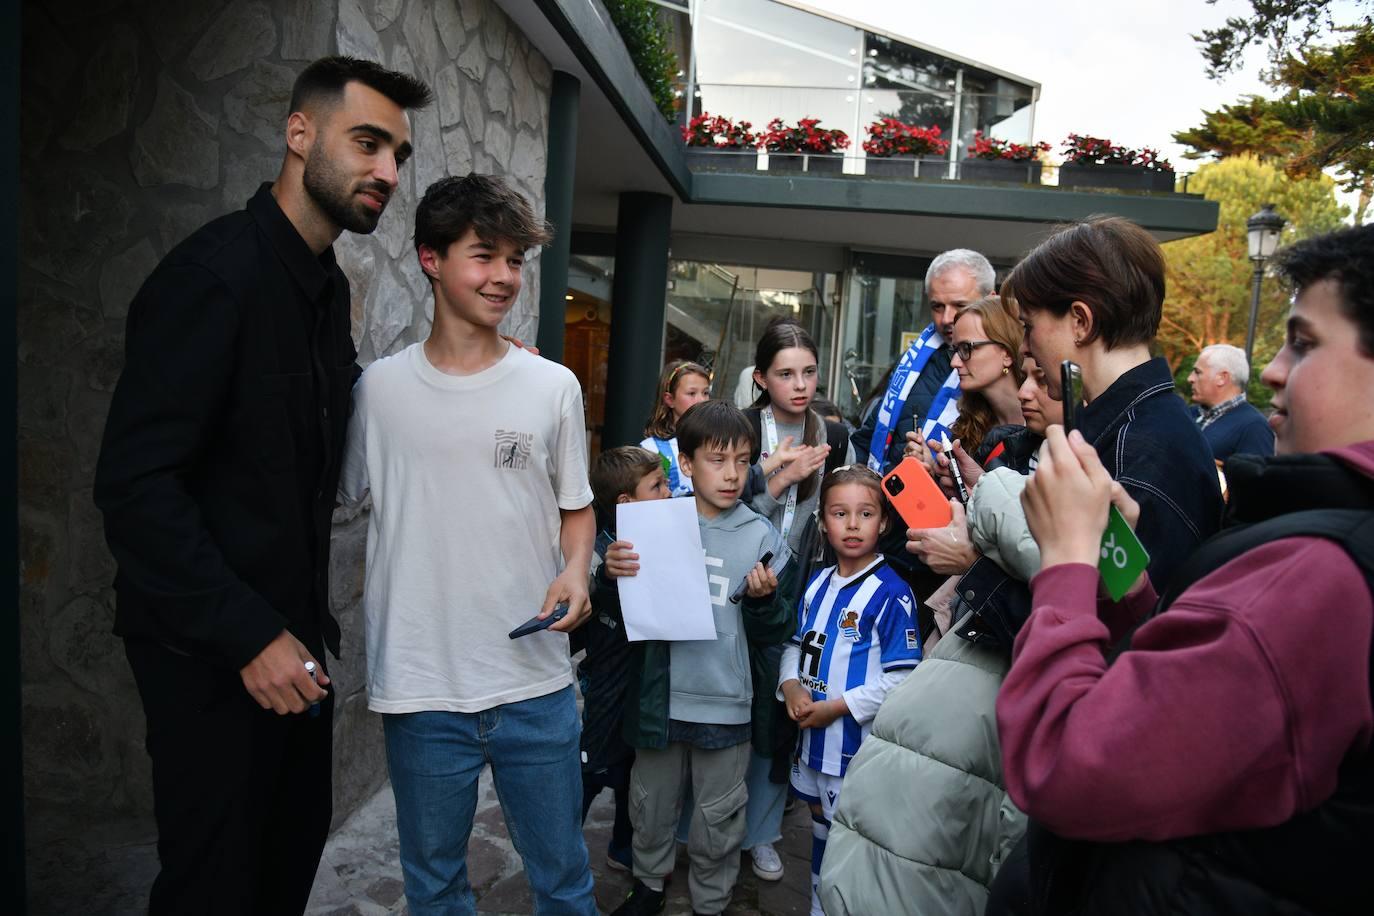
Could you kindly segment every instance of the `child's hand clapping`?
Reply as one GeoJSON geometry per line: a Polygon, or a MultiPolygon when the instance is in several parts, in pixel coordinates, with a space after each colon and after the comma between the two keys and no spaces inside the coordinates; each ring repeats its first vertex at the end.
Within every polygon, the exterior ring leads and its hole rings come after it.
{"type": "Polygon", "coordinates": [[[636,575],[639,568],[639,555],[633,552],[633,546],[630,542],[622,541],[616,541],[609,545],[606,552],[604,563],[607,575],[612,578],[631,577],[636,575]]]}
{"type": "Polygon", "coordinates": [[[759,562],[749,572],[746,579],[747,588],[746,593],[748,597],[756,599],[764,597],[774,592],[778,586],[778,579],[771,569],[759,562]]]}
{"type": "Polygon", "coordinates": [[[776,475],[777,482],[784,488],[799,483],[818,472],[824,464],[830,452],[830,446],[826,444],[812,446],[802,446],[792,451],[783,467],[776,475]]]}

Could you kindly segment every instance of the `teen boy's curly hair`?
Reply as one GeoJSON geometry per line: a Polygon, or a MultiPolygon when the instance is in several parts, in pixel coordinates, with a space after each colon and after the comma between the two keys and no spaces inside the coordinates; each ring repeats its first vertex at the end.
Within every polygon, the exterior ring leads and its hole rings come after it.
{"type": "Polygon", "coordinates": [[[537,218],[527,200],[498,177],[471,173],[464,177],[448,177],[431,184],[416,208],[414,241],[417,251],[423,244],[442,254],[471,228],[482,241],[490,243],[511,242],[523,251],[547,244],[552,238],[552,229],[548,223],[537,218]]]}
{"type": "Polygon", "coordinates": [[[642,479],[662,467],[662,460],[659,455],[637,446],[623,446],[610,449],[601,453],[593,464],[590,474],[590,481],[593,492],[595,510],[601,528],[614,529],[617,500],[622,495],[632,496],[642,479]]]}
{"type": "Polygon", "coordinates": [[[693,405],[683,415],[677,426],[677,436],[680,453],[691,456],[701,447],[723,449],[732,446],[744,445],[752,449],[754,442],[753,428],[745,414],[727,400],[713,399],[693,405]]]}
{"type": "Polygon", "coordinates": [[[1287,280],[1296,293],[1324,280],[1332,280],[1338,289],[1341,310],[1359,329],[1360,346],[1365,355],[1374,356],[1374,226],[1363,226],[1338,231],[1304,240],[1278,252],[1275,259],[1278,272],[1287,280]]]}

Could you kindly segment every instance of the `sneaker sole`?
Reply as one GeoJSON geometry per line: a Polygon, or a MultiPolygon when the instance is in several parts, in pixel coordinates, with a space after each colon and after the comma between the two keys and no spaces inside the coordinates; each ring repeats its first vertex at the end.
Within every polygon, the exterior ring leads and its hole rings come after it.
{"type": "Polygon", "coordinates": [[[782,880],[784,876],[784,869],[779,869],[775,871],[766,871],[759,868],[756,864],[752,866],[753,873],[761,880],[772,882],[777,882],[782,880]]]}

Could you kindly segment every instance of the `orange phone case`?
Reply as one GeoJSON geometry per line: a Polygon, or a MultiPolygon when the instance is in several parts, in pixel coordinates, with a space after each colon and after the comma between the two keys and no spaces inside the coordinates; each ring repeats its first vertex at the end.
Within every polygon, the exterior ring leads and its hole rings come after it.
{"type": "Polygon", "coordinates": [[[882,485],[884,493],[908,527],[919,529],[944,527],[952,521],[952,509],[943,492],[923,465],[913,457],[906,457],[883,478],[882,485]]]}

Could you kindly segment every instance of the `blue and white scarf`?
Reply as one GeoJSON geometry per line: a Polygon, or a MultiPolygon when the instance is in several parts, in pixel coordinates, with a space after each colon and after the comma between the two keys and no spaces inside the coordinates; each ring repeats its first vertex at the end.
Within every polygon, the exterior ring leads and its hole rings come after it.
{"type": "MultiPolygon", "coordinates": [[[[896,422],[908,397],[930,358],[945,342],[933,323],[928,326],[908,349],[893,372],[886,392],[879,408],[868,460],[869,467],[880,474],[884,472],[884,462],[891,440],[896,422]]],[[[937,438],[942,432],[949,436],[949,429],[959,415],[958,403],[960,392],[958,371],[952,369],[934,398],[920,429],[924,439],[937,438]]]]}

